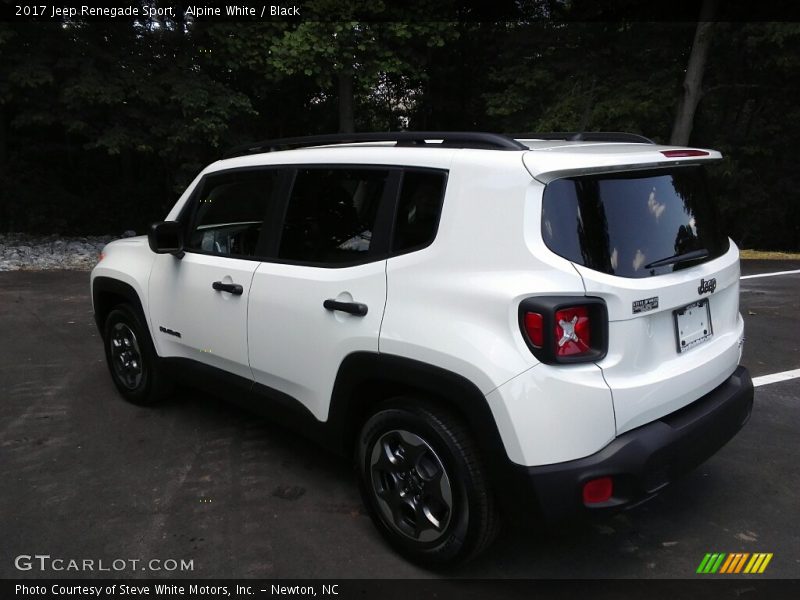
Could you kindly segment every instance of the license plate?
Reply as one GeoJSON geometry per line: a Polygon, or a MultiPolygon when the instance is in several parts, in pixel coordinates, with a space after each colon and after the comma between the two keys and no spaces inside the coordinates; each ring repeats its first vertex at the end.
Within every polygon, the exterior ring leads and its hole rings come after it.
{"type": "Polygon", "coordinates": [[[708,298],[699,301],[686,306],[673,312],[674,316],[677,341],[677,349],[680,354],[710,339],[713,335],[712,325],[708,298]]]}

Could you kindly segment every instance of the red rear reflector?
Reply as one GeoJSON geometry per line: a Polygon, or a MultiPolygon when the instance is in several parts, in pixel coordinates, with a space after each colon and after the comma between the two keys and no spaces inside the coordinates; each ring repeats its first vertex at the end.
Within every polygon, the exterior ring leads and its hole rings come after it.
{"type": "Polygon", "coordinates": [[[540,348],[543,346],[543,316],[538,313],[528,312],[525,316],[525,329],[530,341],[535,347],[540,348]]]}
{"type": "Polygon", "coordinates": [[[556,311],[555,318],[555,351],[557,356],[575,356],[591,351],[591,345],[590,322],[588,308],[584,306],[578,306],[556,311]]]}
{"type": "Polygon", "coordinates": [[[586,504],[594,504],[606,502],[613,496],[613,481],[611,477],[603,477],[587,481],[583,487],[583,502],[586,504]]]}
{"type": "Polygon", "coordinates": [[[707,156],[710,154],[708,152],[700,150],[666,150],[660,152],[667,157],[686,157],[703,156],[707,156]]]}

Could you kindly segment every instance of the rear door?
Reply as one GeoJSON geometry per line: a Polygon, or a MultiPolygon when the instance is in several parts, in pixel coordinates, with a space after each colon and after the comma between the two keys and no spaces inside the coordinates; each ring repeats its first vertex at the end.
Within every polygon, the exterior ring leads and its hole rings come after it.
{"type": "Polygon", "coordinates": [[[550,250],[571,260],[583,279],[587,295],[605,299],[609,315],[609,353],[599,364],[612,391],[618,434],[642,425],[682,407],[715,388],[732,374],[738,363],[742,324],[738,311],[739,266],[737,250],[720,229],[719,219],[709,196],[702,166],[688,166],[563,178],[547,184],[543,200],[542,235],[550,250]]]}
{"type": "Polygon", "coordinates": [[[248,330],[250,362],[256,382],[298,400],[319,420],[326,420],[333,386],[340,364],[348,354],[359,351],[377,352],[380,327],[386,301],[386,256],[389,232],[400,171],[384,167],[328,166],[296,168],[275,259],[260,264],[254,275],[250,297],[248,330]]]}

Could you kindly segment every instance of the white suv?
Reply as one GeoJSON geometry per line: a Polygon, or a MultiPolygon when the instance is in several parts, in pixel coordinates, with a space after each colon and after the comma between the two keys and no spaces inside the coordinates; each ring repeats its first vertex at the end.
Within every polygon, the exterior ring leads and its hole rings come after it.
{"type": "Polygon", "coordinates": [[[501,513],[508,521],[532,512],[551,520],[617,510],[639,503],[718,450],[749,419],[753,386],[740,361],[744,327],[739,311],[739,257],[737,247],[723,233],[706,188],[703,164],[720,159],[716,151],[660,146],[633,134],[529,134],[514,136],[480,133],[406,132],[323,136],[268,141],[243,148],[202,171],[163,221],[153,225],[148,235],[109,243],[91,278],[93,304],[114,383],[126,400],[152,404],[177,380],[212,390],[294,427],[327,448],[354,458],[364,502],[378,528],[404,555],[430,565],[451,564],[475,556],[493,540],[501,513]]]}

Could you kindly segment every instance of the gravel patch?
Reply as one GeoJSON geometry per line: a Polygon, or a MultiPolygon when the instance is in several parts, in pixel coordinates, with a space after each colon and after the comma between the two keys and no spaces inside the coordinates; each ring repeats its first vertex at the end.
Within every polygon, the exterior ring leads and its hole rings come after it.
{"type": "Polygon", "coordinates": [[[103,247],[112,240],[135,235],[134,231],[127,231],[121,236],[106,235],[77,237],[64,237],[57,235],[33,235],[18,233],[0,234],[0,271],[29,270],[89,270],[93,268],[103,247]]]}

